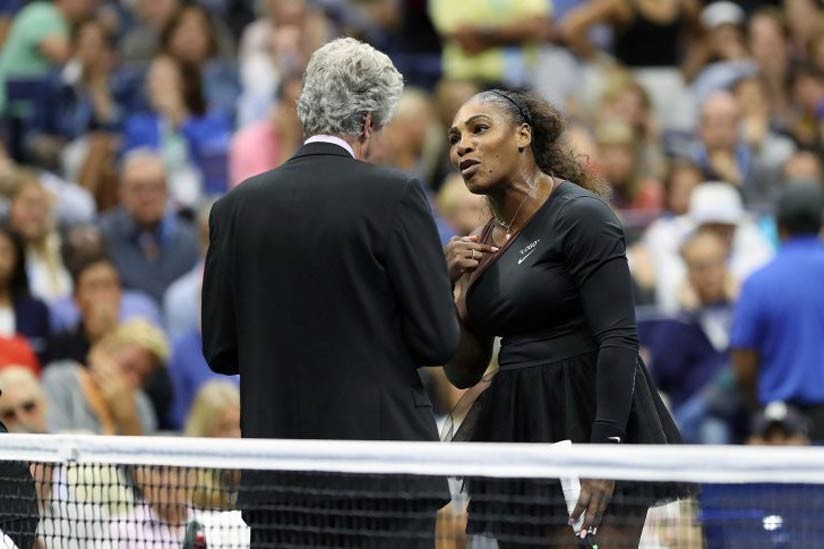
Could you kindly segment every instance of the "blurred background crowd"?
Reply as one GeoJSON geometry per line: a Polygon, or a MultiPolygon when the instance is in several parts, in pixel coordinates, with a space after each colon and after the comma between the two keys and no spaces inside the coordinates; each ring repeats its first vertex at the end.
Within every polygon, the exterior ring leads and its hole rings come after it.
{"type": "MultiPolygon", "coordinates": [[[[775,211],[782,190],[795,183],[821,186],[824,143],[824,3],[817,0],[231,0],[0,0],[0,109],[3,136],[0,161],[0,418],[12,431],[120,434],[180,433],[195,436],[239,436],[238,380],[211,375],[200,352],[199,305],[204,253],[208,245],[208,212],[213,200],[255,174],[277,167],[295,152],[303,138],[295,110],[302,72],[313,50],[337,35],[353,35],[387,52],[404,75],[408,86],[370,159],[417,175],[429,196],[443,243],[484,223],[490,211],[482,198],[470,194],[449,164],[446,132],[459,105],[478,91],[492,87],[532,89],[551,100],[567,117],[565,140],[570,150],[612,184],[611,204],[626,225],[643,354],[689,443],[807,443],[824,429],[824,388],[810,394],[808,381],[824,374],[824,325],[814,311],[789,310],[812,328],[800,358],[792,353],[762,361],[755,374],[797,380],[791,383],[758,380],[757,402],[748,402],[732,364],[733,324],[743,281],[782,253],[775,211]]],[[[436,368],[423,373],[438,415],[444,416],[461,396],[436,368]]],[[[745,350],[782,336],[752,329],[740,338],[745,350]]],[[[797,254],[819,255],[806,232],[797,254]]]]}

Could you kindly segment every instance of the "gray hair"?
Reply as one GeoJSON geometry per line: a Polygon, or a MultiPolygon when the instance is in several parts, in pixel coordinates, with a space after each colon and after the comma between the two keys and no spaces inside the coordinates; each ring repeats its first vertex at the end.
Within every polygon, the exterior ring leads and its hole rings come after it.
{"type": "Polygon", "coordinates": [[[305,136],[328,134],[338,136],[355,136],[359,134],[366,114],[372,112],[373,124],[379,128],[387,124],[403,91],[403,78],[387,56],[369,45],[352,38],[341,38],[328,43],[314,52],[305,71],[301,93],[298,101],[297,110],[305,136]]]}

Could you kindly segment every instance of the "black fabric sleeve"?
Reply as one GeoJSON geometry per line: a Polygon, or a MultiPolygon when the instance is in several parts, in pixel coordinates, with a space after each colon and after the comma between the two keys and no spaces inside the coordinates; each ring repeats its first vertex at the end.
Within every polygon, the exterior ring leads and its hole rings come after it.
{"type": "Polygon", "coordinates": [[[579,292],[586,319],[599,348],[596,376],[596,416],[592,427],[591,442],[601,443],[623,441],[633,397],[637,356],[639,346],[635,318],[631,278],[625,254],[625,239],[621,223],[605,203],[594,197],[582,197],[570,201],[559,213],[557,224],[569,270],[579,292]]]}
{"type": "Polygon", "coordinates": [[[214,205],[209,217],[210,241],[205,264],[202,292],[201,322],[203,339],[203,355],[211,370],[217,373],[232,375],[239,373],[239,361],[238,357],[236,316],[229,272],[229,264],[231,257],[225,228],[218,225],[220,201],[214,205]]]}
{"type": "Polygon", "coordinates": [[[419,184],[414,180],[409,180],[399,203],[392,232],[388,238],[386,252],[386,267],[388,276],[401,307],[401,319],[403,332],[407,345],[420,365],[442,365],[447,363],[457,351],[460,332],[453,305],[451,285],[443,252],[429,205],[419,184]]]}

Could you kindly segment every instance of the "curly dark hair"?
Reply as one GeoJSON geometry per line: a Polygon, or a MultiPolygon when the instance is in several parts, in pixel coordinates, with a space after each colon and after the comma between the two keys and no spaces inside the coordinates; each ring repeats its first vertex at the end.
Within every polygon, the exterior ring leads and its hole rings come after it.
{"type": "Polygon", "coordinates": [[[475,96],[478,101],[496,103],[504,110],[515,124],[527,123],[532,129],[532,141],[530,146],[539,169],[550,176],[564,179],[576,184],[601,197],[609,197],[609,187],[604,179],[584,166],[576,157],[572,151],[564,148],[561,141],[565,126],[563,118],[559,111],[547,101],[534,92],[495,89],[482,92],[475,96]]]}

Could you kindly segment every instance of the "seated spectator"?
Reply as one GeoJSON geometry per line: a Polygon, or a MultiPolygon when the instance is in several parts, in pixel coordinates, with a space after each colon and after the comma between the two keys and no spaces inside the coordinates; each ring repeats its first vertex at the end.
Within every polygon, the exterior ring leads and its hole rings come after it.
{"type": "Polygon", "coordinates": [[[71,291],[71,279],[60,254],[61,241],[57,231],[52,198],[33,172],[22,171],[16,183],[16,188],[11,191],[11,200],[9,216],[10,227],[22,237],[26,251],[26,265],[31,293],[49,303],[59,298],[69,295],[71,291]]]}
{"type": "Polygon", "coordinates": [[[209,107],[230,120],[234,120],[237,98],[240,92],[237,72],[234,66],[224,61],[234,57],[234,46],[224,24],[217,22],[201,4],[183,3],[163,28],[160,37],[161,52],[177,62],[181,67],[186,79],[195,79],[194,83],[203,90],[205,101],[209,107]]]}
{"type": "Polygon", "coordinates": [[[40,362],[26,339],[19,336],[0,336],[0,369],[5,367],[17,365],[25,368],[36,375],[40,375],[40,362]]]}
{"type": "Polygon", "coordinates": [[[751,410],[777,400],[796,406],[810,422],[810,440],[824,441],[824,387],[821,383],[821,358],[824,354],[824,286],[820,283],[824,276],[824,245],[820,237],[824,212],[824,190],[817,185],[799,183],[785,187],[777,207],[777,219],[782,245],[774,260],[745,280],[735,311],[731,343],[736,374],[751,410]]]}
{"type": "Polygon", "coordinates": [[[71,0],[31,1],[15,16],[11,28],[0,52],[0,113],[4,113],[6,106],[6,84],[8,80],[16,78],[42,78],[53,68],[66,62],[70,55],[69,37],[71,25],[90,16],[93,6],[91,2],[78,2],[71,0]]]}
{"type": "Polygon", "coordinates": [[[211,210],[212,202],[208,202],[199,209],[196,220],[199,242],[199,259],[196,265],[188,272],[172,283],[164,294],[163,303],[163,314],[165,330],[171,341],[175,341],[178,337],[195,330],[199,330],[200,322],[200,299],[205,257],[209,244],[209,217],[211,210]]]}
{"type": "Polygon", "coordinates": [[[167,211],[168,190],[166,169],[163,160],[155,154],[147,151],[136,151],[124,160],[120,190],[121,205],[101,218],[100,226],[109,252],[125,288],[142,290],[159,304],[168,286],[174,281],[194,267],[198,259],[198,248],[196,239],[191,229],[167,211]]]}
{"type": "Polygon", "coordinates": [[[29,294],[28,280],[26,272],[26,259],[21,239],[7,227],[0,225],[0,336],[4,337],[23,336],[41,359],[45,356],[46,343],[50,330],[48,308],[42,301],[29,294]]]}
{"type": "Polygon", "coordinates": [[[689,285],[689,300],[682,304],[681,311],[673,319],[655,322],[655,330],[650,340],[644,336],[645,323],[640,323],[639,332],[651,354],[650,369],[659,389],[669,396],[673,414],[686,441],[690,443],[728,444],[733,442],[733,422],[737,410],[734,381],[729,358],[729,336],[735,289],[726,266],[727,247],[716,235],[708,231],[700,231],[687,238],[681,247],[681,253],[686,265],[689,285]]]}
{"type": "MultiPolygon", "coordinates": [[[[34,160],[40,165],[54,171],[60,170],[62,162],[67,159],[65,147],[71,144],[73,149],[82,149],[90,133],[106,135],[113,141],[115,134],[121,131],[123,121],[136,100],[136,78],[127,78],[125,73],[116,71],[114,43],[102,21],[92,19],[84,22],[74,31],[72,41],[72,58],[65,67],[50,74],[45,83],[43,91],[36,103],[33,123],[28,138],[34,160]]],[[[65,174],[74,181],[79,174],[81,162],[73,159],[65,174]]]]}
{"type": "MultiPolygon", "coordinates": [[[[188,413],[183,431],[183,436],[192,437],[225,438],[240,438],[240,393],[236,384],[224,379],[208,381],[199,389],[188,413]]],[[[233,507],[231,497],[239,480],[239,471],[211,469],[197,471],[197,480],[193,495],[193,503],[198,507],[208,509],[229,509],[233,507]]]]}
{"type": "MultiPolygon", "coordinates": [[[[72,296],[56,300],[50,306],[51,329],[54,334],[74,330],[82,320],[77,304],[77,282],[82,270],[89,266],[90,260],[100,257],[107,258],[103,237],[99,228],[93,225],[77,225],[72,227],[64,234],[62,255],[72,277],[75,290],[72,296]]],[[[154,300],[141,291],[120,288],[119,318],[121,322],[140,317],[145,319],[162,328],[164,326],[158,306],[154,300]]],[[[120,285],[119,274],[117,284],[120,285]]]]}
{"type": "Polygon", "coordinates": [[[787,184],[794,182],[806,182],[820,185],[824,185],[824,167],[820,156],[813,152],[808,150],[799,150],[785,162],[782,173],[783,181],[787,184]]]}
{"type": "Polygon", "coordinates": [[[790,89],[794,105],[798,107],[799,115],[791,130],[794,138],[803,147],[815,150],[820,154],[824,152],[824,70],[811,63],[803,63],[794,67],[791,73],[790,89]]]}
{"type": "Polygon", "coordinates": [[[541,0],[479,0],[475,2],[455,2],[451,0],[436,0],[429,3],[429,13],[433,23],[443,42],[442,66],[445,77],[452,79],[466,79],[489,83],[501,83],[509,87],[520,86],[526,82],[530,68],[535,62],[535,45],[545,40],[549,26],[550,4],[541,0]]]}
{"type": "Polygon", "coordinates": [[[780,9],[774,6],[764,6],[751,15],[747,26],[748,49],[758,69],[758,74],[765,80],[773,123],[780,129],[787,129],[793,116],[793,110],[786,86],[790,72],[790,32],[785,19],[780,9]]]}
{"type": "Polygon", "coordinates": [[[123,151],[127,155],[135,149],[146,148],[157,151],[162,157],[169,172],[169,189],[177,207],[193,209],[206,191],[219,192],[226,188],[225,155],[228,149],[231,127],[229,118],[225,115],[210,109],[205,97],[197,67],[192,65],[182,65],[164,53],[154,58],[149,69],[146,81],[150,112],[134,114],[125,122],[123,151]],[[210,155],[218,155],[217,173],[212,173],[213,167],[210,155]],[[208,188],[216,175],[221,185],[217,188],[208,188]]]}
{"type": "Polygon", "coordinates": [[[254,122],[237,132],[232,139],[229,155],[229,163],[230,187],[235,187],[246,179],[277,167],[290,158],[303,142],[303,131],[297,115],[297,100],[300,93],[302,78],[298,72],[283,76],[278,87],[276,101],[270,108],[268,118],[259,122],[254,122]]]}
{"type": "Polygon", "coordinates": [[[754,150],[742,138],[739,132],[741,118],[738,100],[730,92],[720,91],[710,95],[702,106],[699,124],[698,141],[693,145],[692,158],[703,170],[705,179],[726,181],[739,188],[747,203],[762,203],[770,201],[780,186],[780,168],[793,152],[795,147],[790,140],[769,132],[765,134],[758,149],[754,150]]]}
{"type": "Polygon", "coordinates": [[[180,0],[135,0],[134,8],[137,21],[130,30],[126,32],[121,41],[118,50],[124,62],[135,64],[148,64],[156,54],[162,30],[168,23],[179,8],[180,0]]]}
{"type": "MultiPolygon", "coordinates": [[[[694,230],[705,229],[715,233],[721,239],[728,251],[728,268],[734,279],[739,282],[770,259],[773,253],[771,245],[752,218],[744,210],[739,193],[728,183],[710,182],[701,184],[691,194],[689,211],[674,224],[670,233],[678,242],[694,230]]],[[[661,245],[655,248],[651,247],[649,253],[656,283],[656,302],[664,311],[676,312],[685,287],[685,266],[676,246],[661,245]]]]}
{"type": "Polygon", "coordinates": [[[0,418],[10,432],[21,433],[47,433],[46,412],[48,405],[45,394],[38,379],[27,368],[16,366],[11,366],[0,369],[0,388],[2,392],[0,399],[0,418]]]}
{"type": "Polygon", "coordinates": [[[482,226],[488,219],[490,214],[486,202],[482,196],[471,193],[467,188],[460,174],[454,174],[448,177],[439,190],[436,200],[436,208],[457,236],[467,236],[478,227],[482,226]]]}
{"type": "MultiPolygon", "coordinates": [[[[453,80],[443,78],[437,84],[433,93],[434,102],[433,107],[441,136],[446,134],[448,129],[452,124],[455,115],[460,106],[480,91],[476,84],[468,80],[453,80]]],[[[455,174],[455,169],[450,162],[448,141],[444,140],[441,144],[437,166],[433,176],[432,185],[433,191],[438,191],[446,179],[455,174]]]]}
{"type": "Polygon", "coordinates": [[[49,404],[47,416],[49,432],[88,431],[98,434],[140,435],[153,433],[158,422],[150,401],[141,388],[155,369],[164,367],[168,356],[168,346],[162,333],[146,321],[134,320],[122,325],[92,346],[85,365],[70,361],[52,364],[44,373],[42,382],[49,404]]]}
{"type": "Polygon", "coordinates": [[[245,28],[241,38],[239,50],[240,74],[243,90],[239,102],[238,127],[242,128],[265,119],[270,111],[269,104],[277,89],[282,89],[288,75],[302,73],[312,53],[334,36],[332,26],[322,10],[303,0],[267,0],[259,3],[261,15],[245,28]]]}
{"type": "Polygon", "coordinates": [[[597,164],[599,171],[609,183],[612,190],[611,203],[615,208],[635,217],[639,217],[638,222],[648,221],[662,209],[663,195],[660,183],[643,172],[641,162],[642,149],[631,128],[624,124],[615,122],[600,125],[595,132],[595,137],[598,148],[597,164]]]}
{"type": "Polygon", "coordinates": [[[751,434],[746,444],[760,446],[805,446],[810,444],[809,433],[809,427],[807,418],[795,408],[780,401],[770,403],[766,406],[753,417],[751,434]]]}

